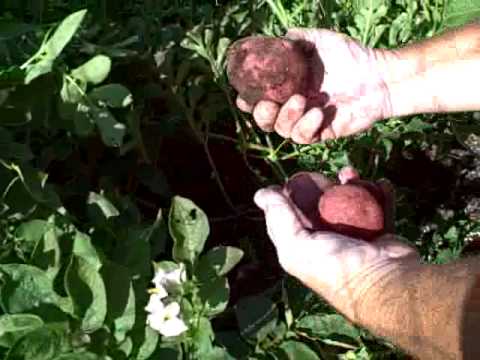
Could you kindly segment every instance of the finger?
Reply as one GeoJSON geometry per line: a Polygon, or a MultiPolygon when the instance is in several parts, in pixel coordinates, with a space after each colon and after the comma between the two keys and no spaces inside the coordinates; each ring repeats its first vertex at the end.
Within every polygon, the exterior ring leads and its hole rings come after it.
{"type": "Polygon", "coordinates": [[[318,140],[319,140],[319,131],[321,127],[323,120],[323,112],[318,108],[312,108],[305,113],[293,128],[291,133],[291,137],[293,141],[299,144],[310,144],[318,140]]]}
{"type": "Polygon", "coordinates": [[[236,100],[236,104],[238,108],[242,111],[247,113],[251,113],[253,109],[253,106],[245,101],[244,99],[239,96],[238,96],[236,100]]]}
{"type": "Polygon", "coordinates": [[[339,172],[337,176],[339,180],[342,185],[352,180],[359,179],[360,179],[360,176],[358,172],[354,167],[350,166],[344,166],[339,172]]]}
{"type": "Polygon", "coordinates": [[[292,176],[286,183],[283,188],[283,192],[287,197],[295,208],[297,214],[304,227],[313,230],[320,230],[321,226],[320,219],[318,215],[318,202],[320,197],[327,188],[333,185],[333,182],[322,174],[310,172],[299,172],[292,176]]]}
{"type": "Polygon", "coordinates": [[[303,116],[305,110],[306,104],[306,97],[297,94],[292,96],[281,108],[274,126],[275,131],[281,136],[285,138],[290,138],[292,129],[300,118],[303,116]]]}
{"type": "Polygon", "coordinates": [[[279,112],[279,105],[274,102],[270,101],[261,101],[253,108],[253,116],[258,126],[263,130],[267,132],[273,131],[274,126],[277,116],[279,112]]]}
{"type": "Polygon", "coordinates": [[[254,197],[255,203],[264,211],[268,234],[277,249],[281,248],[286,246],[297,238],[307,237],[309,234],[297,217],[294,210],[285,196],[280,192],[282,191],[280,187],[272,187],[259,190],[254,197]]]}

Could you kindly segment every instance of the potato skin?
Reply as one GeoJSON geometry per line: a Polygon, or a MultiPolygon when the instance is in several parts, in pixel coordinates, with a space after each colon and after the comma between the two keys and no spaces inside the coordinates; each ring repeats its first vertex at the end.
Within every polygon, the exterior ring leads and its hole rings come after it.
{"type": "Polygon", "coordinates": [[[307,59],[299,43],[285,38],[280,38],[260,36],[252,36],[240,40],[233,43],[228,52],[227,59],[227,75],[230,83],[244,100],[252,105],[261,100],[268,100],[282,104],[295,94],[304,94],[306,90],[306,83],[308,76],[309,68],[307,59]]]}
{"type": "Polygon", "coordinates": [[[383,209],[379,201],[378,194],[375,194],[373,188],[368,183],[359,181],[356,183],[348,183],[344,185],[336,185],[327,189],[320,198],[318,205],[319,214],[321,222],[333,231],[349,236],[362,239],[367,241],[371,241],[382,234],[384,230],[384,216],[383,209]]]}

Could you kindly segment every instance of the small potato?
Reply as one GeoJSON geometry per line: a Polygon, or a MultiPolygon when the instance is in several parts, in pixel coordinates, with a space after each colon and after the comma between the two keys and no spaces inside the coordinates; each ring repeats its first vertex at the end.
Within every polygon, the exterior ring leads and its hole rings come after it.
{"type": "Polygon", "coordinates": [[[245,101],[252,105],[261,100],[269,100],[281,104],[285,103],[293,94],[305,94],[309,70],[307,59],[299,43],[289,39],[260,36],[253,36],[236,41],[229,49],[227,60],[227,74],[231,84],[245,101]]]}
{"type": "Polygon", "coordinates": [[[376,192],[374,185],[364,181],[356,181],[343,185],[336,185],[327,189],[319,199],[318,206],[320,221],[331,230],[345,235],[370,241],[381,235],[384,230],[384,215],[379,196],[376,192]]]}

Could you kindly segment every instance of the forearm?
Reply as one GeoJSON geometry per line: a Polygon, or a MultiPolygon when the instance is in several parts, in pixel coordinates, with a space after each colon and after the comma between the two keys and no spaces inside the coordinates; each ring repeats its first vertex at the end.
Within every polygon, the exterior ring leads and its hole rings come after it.
{"type": "Polygon", "coordinates": [[[379,51],[378,56],[381,70],[389,90],[392,107],[392,116],[401,116],[422,113],[468,111],[480,110],[480,97],[477,89],[480,78],[480,21],[416,44],[392,51],[379,51]]]}
{"type": "Polygon", "coordinates": [[[354,320],[377,335],[385,337],[419,359],[480,359],[480,343],[478,339],[480,332],[480,259],[476,259],[444,265],[423,265],[409,266],[381,279],[366,291],[355,305],[354,320]]]}

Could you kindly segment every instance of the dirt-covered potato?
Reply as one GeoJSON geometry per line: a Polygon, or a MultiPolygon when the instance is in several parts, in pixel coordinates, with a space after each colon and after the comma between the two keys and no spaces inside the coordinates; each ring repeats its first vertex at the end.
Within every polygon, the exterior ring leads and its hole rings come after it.
{"type": "Polygon", "coordinates": [[[379,193],[374,184],[359,180],[342,185],[336,185],[329,188],[323,193],[319,200],[318,205],[319,214],[321,222],[333,231],[357,238],[359,238],[369,241],[382,234],[384,230],[384,214],[379,193]]]}
{"type": "Polygon", "coordinates": [[[279,103],[285,103],[293,94],[304,94],[308,75],[308,66],[307,59],[299,43],[288,39],[262,36],[252,36],[240,40],[233,43],[229,50],[227,60],[227,73],[230,83],[238,92],[241,97],[250,104],[254,104],[260,100],[269,100],[279,103]]]}

